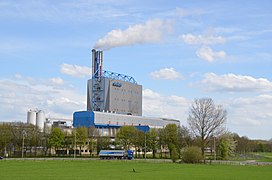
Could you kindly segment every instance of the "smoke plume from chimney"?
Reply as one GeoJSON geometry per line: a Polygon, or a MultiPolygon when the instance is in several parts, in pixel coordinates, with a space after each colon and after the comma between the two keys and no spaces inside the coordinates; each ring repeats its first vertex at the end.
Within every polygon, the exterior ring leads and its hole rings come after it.
{"type": "Polygon", "coordinates": [[[113,30],[108,33],[102,38],[98,40],[95,44],[94,48],[97,49],[108,50],[115,47],[125,46],[138,44],[151,43],[157,43],[161,41],[163,37],[163,35],[170,32],[171,30],[171,22],[167,21],[164,21],[160,19],[156,19],[147,21],[143,24],[138,24],[131,26],[124,30],[118,29],[113,30]]]}

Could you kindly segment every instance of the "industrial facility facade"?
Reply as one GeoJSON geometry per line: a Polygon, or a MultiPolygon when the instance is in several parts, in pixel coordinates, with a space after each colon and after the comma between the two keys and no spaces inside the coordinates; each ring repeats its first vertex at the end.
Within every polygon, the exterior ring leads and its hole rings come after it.
{"type": "MultiPolygon", "coordinates": [[[[103,52],[101,51],[92,50],[92,78],[87,81],[87,111],[78,111],[73,113],[73,121],[71,125],[68,125],[70,121],[68,120],[56,118],[46,118],[44,112],[40,110],[29,110],[27,113],[27,123],[37,126],[41,132],[49,133],[52,127],[58,127],[68,134],[72,134],[72,128],[82,127],[93,128],[95,129],[94,138],[101,137],[109,137],[113,142],[120,127],[125,126],[133,126],[140,131],[147,132],[152,128],[160,129],[169,124],[174,124],[178,126],[180,125],[180,120],[162,118],[146,117],[142,116],[142,86],[137,83],[134,78],[130,76],[103,70],[102,68],[103,60],[103,52]]],[[[77,145],[75,148],[69,149],[64,148],[54,153],[69,154],[79,153],[83,155],[94,154],[96,139],[90,140],[89,138],[88,142],[84,142],[86,145],[79,150],[77,145]],[[92,143],[92,148],[90,151],[90,143],[92,143]]]]}
{"type": "Polygon", "coordinates": [[[93,81],[93,79],[88,80],[87,89],[87,110],[90,111],[94,108],[96,111],[113,112],[119,114],[142,116],[142,86],[135,83],[128,82],[121,80],[115,79],[111,79],[108,77],[101,77],[100,82],[93,81]],[[93,82],[96,83],[93,86],[93,82]],[[95,103],[93,103],[95,99],[95,103]]]}
{"type": "Polygon", "coordinates": [[[122,126],[130,125],[136,127],[147,126],[151,128],[162,128],[169,124],[173,124],[180,125],[180,121],[171,119],[144,117],[142,115],[142,86],[137,83],[134,78],[130,76],[103,70],[103,52],[92,49],[92,78],[87,81],[87,111],[82,111],[74,112],[73,117],[73,127],[95,127],[103,131],[102,135],[112,135],[116,130],[122,126]]]}

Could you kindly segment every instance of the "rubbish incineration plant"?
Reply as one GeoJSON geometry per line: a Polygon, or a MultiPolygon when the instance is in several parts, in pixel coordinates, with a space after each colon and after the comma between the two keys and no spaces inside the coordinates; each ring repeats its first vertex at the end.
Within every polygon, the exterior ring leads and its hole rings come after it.
{"type": "Polygon", "coordinates": [[[99,129],[101,135],[114,137],[117,131],[121,126],[130,125],[134,126],[138,129],[147,132],[151,128],[162,128],[169,124],[173,124],[180,125],[180,121],[172,119],[148,117],[142,117],[142,85],[139,85],[133,77],[118,73],[103,70],[103,51],[92,49],[92,78],[87,81],[87,111],[82,111],[74,112],[73,117],[73,127],[94,127],[99,129]]]}

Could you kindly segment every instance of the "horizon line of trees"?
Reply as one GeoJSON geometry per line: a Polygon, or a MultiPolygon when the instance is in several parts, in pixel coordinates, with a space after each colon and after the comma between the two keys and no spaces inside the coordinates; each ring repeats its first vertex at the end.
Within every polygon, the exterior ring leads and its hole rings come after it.
{"type": "MultiPolygon", "coordinates": [[[[82,127],[74,129],[72,134],[66,134],[59,128],[53,128],[50,134],[40,132],[35,126],[22,123],[20,123],[15,126],[10,124],[0,124],[0,156],[6,156],[7,153],[9,157],[21,157],[23,151],[24,157],[47,156],[51,156],[56,154],[51,154],[51,148],[55,151],[65,149],[74,151],[75,145],[75,133],[76,135],[76,146],[78,150],[78,155],[81,156],[81,149],[85,148],[88,141],[89,156],[99,153],[100,150],[113,148],[118,149],[135,149],[135,157],[144,157],[146,152],[152,152],[152,158],[168,158],[174,155],[180,157],[184,148],[194,146],[201,148],[202,142],[200,137],[194,136],[188,128],[184,126],[177,127],[176,125],[170,124],[161,129],[150,129],[150,131],[146,133],[138,130],[132,126],[123,126],[118,130],[114,143],[110,137],[103,136],[99,136],[97,130],[92,127],[90,128],[82,127]],[[24,149],[22,150],[24,142],[24,149]]],[[[216,159],[226,159],[236,154],[245,154],[251,152],[272,152],[272,141],[258,140],[251,140],[244,136],[241,137],[235,133],[227,132],[219,136],[211,138],[205,141],[206,145],[203,151],[209,154],[208,150],[216,149],[216,159]]]]}
{"type": "Polygon", "coordinates": [[[76,148],[80,155],[83,148],[87,146],[90,156],[98,154],[100,150],[112,148],[119,149],[135,149],[135,157],[146,157],[146,152],[152,152],[152,158],[167,158],[171,157],[174,160],[181,157],[186,148],[191,147],[198,147],[201,151],[202,158],[209,154],[210,158],[223,159],[227,159],[236,154],[244,154],[250,152],[272,152],[272,141],[258,140],[251,140],[244,136],[240,137],[238,134],[225,131],[225,125],[227,117],[227,113],[223,106],[214,104],[213,100],[209,98],[195,99],[189,110],[189,115],[187,119],[188,127],[169,124],[161,129],[150,129],[150,131],[145,133],[132,126],[122,126],[117,133],[114,141],[109,137],[99,135],[98,131],[93,127],[88,128],[84,127],[74,128],[71,134],[63,132],[60,128],[53,128],[50,133],[40,132],[38,128],[32,125],[21,123],[14,124],[4,123],[0,124],[0,156],[18,157],[25,156],[51,156],[52,149],[56,152],[60,151],[64,149],[69,150],[70,155],[75,153],[74,151],[76,148]]]}

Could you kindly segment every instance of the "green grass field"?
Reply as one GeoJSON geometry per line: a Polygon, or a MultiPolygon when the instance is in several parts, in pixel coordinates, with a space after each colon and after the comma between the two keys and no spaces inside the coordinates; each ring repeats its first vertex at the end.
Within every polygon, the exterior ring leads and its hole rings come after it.
{"type": "Polygon", "coordinates": [[[81,179],[79,180],[88,179],[144,179],[165,179],[163,180],[172,179],[247,179],[245,180],[254,179],[272,179],[272,166],[251,166],[229,165],[203,165],[181,164],[151,162],[135,161],[137,160],[127,161],[123,160],[119,161],[115,160],[110,161],[92,160],[72,161],[74,160],[27,160],[23,161],[13,160],[2,160],[0,163],[0,180],[11,180],[18,179],[22,180],[37,179],[49,180],[58,179],[81,179]],[[136,172],[132,172],[134,168],[136,172]]]}

